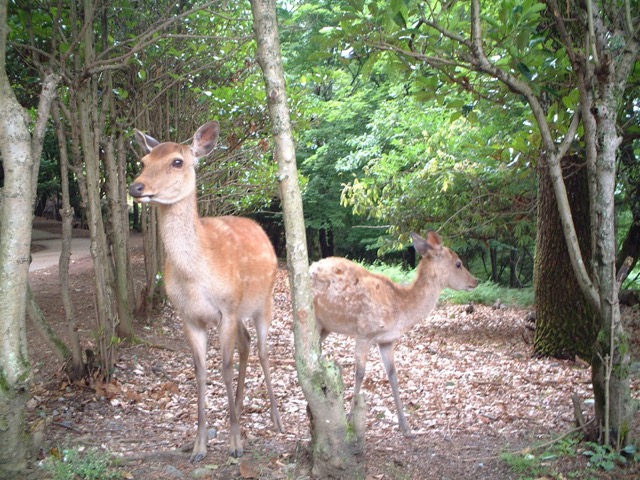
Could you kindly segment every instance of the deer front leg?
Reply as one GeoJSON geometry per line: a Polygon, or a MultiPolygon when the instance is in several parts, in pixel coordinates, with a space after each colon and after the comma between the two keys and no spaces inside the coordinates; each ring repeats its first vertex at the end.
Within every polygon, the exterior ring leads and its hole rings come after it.
{"type": "MultiPolygon", "coordinates": [[[[235,319],[223,316],[222,320],[219,325],[219,336],[222,366],[222,376],[225,384],[228,400],[230,431],[230,446],[229,451],[231,456],[237,458],[243,455],[243,450],[238,415],[233,386],[233,359],[234,349],[237,343],[238,325],[235,319]]],[[[242,358],[242,351],[240,355],[242,358]]]]}
{"type": "Polygon", "coordinates": [[[350,423],[353,419],[353,415],[355,402],[360,390],[365,375],[369,349],[370,349],[370,343],[368,339],[356,338],[355,345],[355,381],[354,392],[351,404],[351,409],[348,418],[350,423]]]}
{"type": "Polygon", "coordinates": [[[394,343],[393,342],[378,345],[382,361],[390,383],[398,415],[399,426],[403,433],[407,437],[413,437],[412,433],[404,414],[402,402],[399,395],[397,372],[395,368],[394,355],[394,343]]]}
{"type": "Polygon", "coordinates": [[[254,321],[257,334],[258,354],[264,375],[270,401],[271,417],[275,430],[281,433],[285,433],[277,406],[276,398],[273,391],[270,373],[270,364],[267,345],[267,336],[271,315],[271,299],[270,297],[264,311],[257,313],[254,317],[254,321]]]}
{"type": "Polygon", "coordinates": [[[189,460],[194,463],[200,461],[206,456],[207,450],[207,427],[205,403],[206,399],[206,385],[207,375],[206,360],[207,342],[208,338],[206,330],[185,322],[184,329],[187,339],[191,346],[193,355],[197,388],[197,415],[198,421],[196,437],[192,453],[189,460]]]}

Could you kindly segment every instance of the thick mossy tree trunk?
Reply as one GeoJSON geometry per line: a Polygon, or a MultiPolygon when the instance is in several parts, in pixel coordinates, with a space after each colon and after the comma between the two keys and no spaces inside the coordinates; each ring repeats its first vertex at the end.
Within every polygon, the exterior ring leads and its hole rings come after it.
{"type": "Polygon", "coordinates": [[[35,197],[34,179],[37,175],[47,119],[59,80],[57,76],[49,75],[44,79],[35,128],[30,128],[30,117],[18,102],[6,73],[6,41],[8,32],[7,17],[7,0],[0,0],[0,153],[3,171],[3,183],[0,192],[0,479],[10,479],[25,478],[25,472],[31,444],[26,422],[26,405],[30,395],[31,367],[28,356],[25,323],[33,205],[35,197]]]}
{"type": "Polygon", "coordinates": [[[33,161],[27,113],[23,111],[14,95],[7,77],[4,64],[5,52],[7,2],[3,0],[0,4],[0,25],[2,66],[0,70],[0,150],[4,175],[4,183],[0,192],[0,309],[0,398],[0,479],[22,478],[26,465],[28,446],[25,410],[29,395],[30,365],[27,350],[25,319],[26,315],[26,298],[30,252],[32,207],[31,200],[31,169],[33,161]]]}
{"type": "MultiPolygon", "coordinates": [[[[544,164],[539,170],[539,181],[536,252],[534,268],[535,286],[536,328],[534,350],[537,355],[568,359],[573,359],[576,355],[587,361],[590,361],[598,329],[597,319],[586,301],[578,283],[569,257],[551,180],[549,171],[544,164]]],[[[586,264],[590,264],[590,213],[587,173],[583,159],[578,156],[566,156],[562,163],[564,179],[578,239],[586,264]]]]}
{"type": "Polygon", "coordinates": [[[312,459],[311,473],[314,478],[363,478],[363,466],[356,453],[362,442],[358,438],[358,431],[361,437],[365,407],[355,409],[355,423],[361,428],[353,428],[347,421],[344,408],[343,385],[340,369],[336,364],[323,358],[320,353],[320,345],[312,303],[302,202],[296,163],[295,150],[290,121],[276,18],[275,0],[251,0],[258,50],[258,62],[264,74],[269,111],[275,143],[275,155],[278,162],[278,173],[285,224],[288,263],[292,288],[294,324],[295,358],[299,381],[308,404],[311,420],[312,439],[311,452],[312,459]]]}

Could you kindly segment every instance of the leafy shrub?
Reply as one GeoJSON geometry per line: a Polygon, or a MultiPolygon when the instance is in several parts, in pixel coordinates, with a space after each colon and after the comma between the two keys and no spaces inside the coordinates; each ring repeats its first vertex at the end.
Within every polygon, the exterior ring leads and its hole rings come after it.
{"type": "Polygon", "coordinates": [[[604,470],[608,472],[614,470],[619,465],[626,465],[629,458],[633,461],[638,461],[640,456],[637,452],[635,446],[631,444],[626,446],[623,450],[619,452],[615,450],[610,446],[589,442],[587,445],[588,449],[582,453],[589,458],[589,462],[592,467],[604,470]]]}

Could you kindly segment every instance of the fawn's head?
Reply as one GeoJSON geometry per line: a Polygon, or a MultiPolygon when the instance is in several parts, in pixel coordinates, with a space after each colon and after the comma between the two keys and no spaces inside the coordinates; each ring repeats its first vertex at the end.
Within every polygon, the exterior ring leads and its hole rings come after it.
{"type": "Polygon", "coordinates": [[[427,235],[426,239],[415,233],[411,233],[416,251],[423,256],[423,262],[428,262],[432,273],[437,276],[441,285],[445,288],[450,288],[456,290],[472,290],[478,286],[478,280],[464,266],[458,255],[453,251],[443,245],[440,235],[434,231],[430,231],[427,235]]]}
{"type": "Polygon", "coordinates": [[[193,194],[196,187],[196,180],[195,169],[198,159],[209,154],[216,145],[219,134],[219,123],[213,120],[201,126],[194,135],[191,145],[185,145],[172,142],[161,143],[152,137],[135,129],[135,137],[145,154],[141,161],[144,169],[129,187],[129,193],[137,201],[143,203],[174,204],[193,194]]]}

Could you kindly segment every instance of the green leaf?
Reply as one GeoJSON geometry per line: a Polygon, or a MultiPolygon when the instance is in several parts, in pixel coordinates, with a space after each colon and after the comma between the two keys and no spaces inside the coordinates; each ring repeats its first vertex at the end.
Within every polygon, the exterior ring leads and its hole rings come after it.
{"type": "Polygon", "coordinates": [[[529,81],[532,80],[533,74],[527,65],[523,62],[518,62],[516,66],[519,72],[523,74],[529,81]]]}

